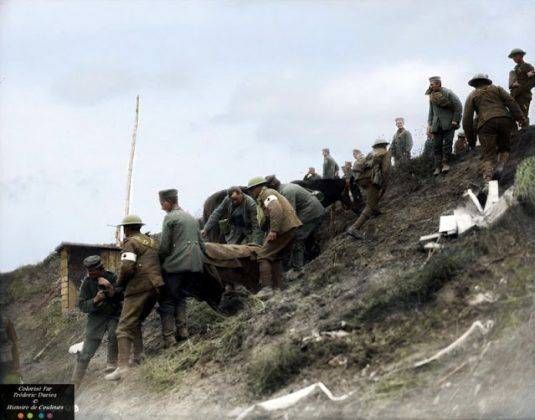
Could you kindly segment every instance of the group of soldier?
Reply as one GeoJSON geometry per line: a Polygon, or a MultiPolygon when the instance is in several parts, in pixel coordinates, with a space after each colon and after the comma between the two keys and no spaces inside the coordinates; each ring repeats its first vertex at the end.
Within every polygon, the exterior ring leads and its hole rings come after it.
{"type": "MultiPolygon", "coordinates": [[[[119,275],[107,271],[98,255],[89,256],[83,261],[87,274],[80,286],[78,306],[88,316],[83,349],[78,355],[72,378],[74,385],[79,386],[106,332],[108,338],[106,380],[117,380],[125,376],[131,367],[141,363],[143,356],[142,323],[157,305],[161,323],[163,347],[169,347],[188,337],[186,317],[186,290],[203,276],[204,241],[217,225],[227,244],[253,244],[258,265],[260,290],[257,295],[265,300],[284,287],[284,270],[301,271],[304,265],[305,241],[317,230],[325,216],[325,209],[315,192],[293,183],[284,184],[273,176],[251,178],[246,188],[232,187],[226,191],[226,196],[213,212],[201,230],[197,220],[179,207],[177,189],[159,191],[159,203],[165,214],[160,241],[140,231],[144,223],[139,216],[129,215],[121,223],[124,235],[119,275]]],[[[457,96],[442,85],[440,77],[431,77],[429,87],[428,142],[432,142],[436,175],[449,172],[454,132],[462,125],[466,134],[460,134],[455,149],[461,151],[475,147],[477,135],[482,147],[481,173],[485,182],[498,177],[508,156],[511,133],[515,128],[514,120],[526,126],[535,74],[533,67],[523,60],[525,52],[516,48],[509,56],[517,63],[510,77],[510,93],[493,84],[486,74],[477,74],[468,82],[474,89],[469,95],[463,108],[457,96]]],[[[396,166],[405,165],[411,159],[412,135],[405,127],[403,118],[396,118],[397,130],[388,149],[389,141],[377,139],[366,157],[357,148],[353,152],[355,163],[347,162],[342,169],[347,183],[354,182],[365,191],[365,207],[346,234],[355,239],[363,239],[361,227],[371,216],[379,214],[378,205],[388,186],[392,156],[396,166]]],[[[311,167],[304,180],[339,178],[340,169],[327,149],[323,149],[324,162],[322,178],[311,167]]],[[[3,342],[15,341],[11,326],[0,319],[0,367],[9,359],[18,358],[3,342]]]]}

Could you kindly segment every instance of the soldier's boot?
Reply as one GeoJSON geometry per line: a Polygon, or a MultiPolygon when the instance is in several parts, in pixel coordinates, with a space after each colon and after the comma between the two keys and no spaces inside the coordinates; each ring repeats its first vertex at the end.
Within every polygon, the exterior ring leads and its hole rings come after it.
{"type": "Polygon", "coordinates": [[[441,171],[441,167],[436,167],[433,173],[433,176],[437,176],[440,175],[441,171]]]}
{"type": "Polygon", "coordinates": [[[187,326],[187,320],[185,302],[184,300],[184,304],[180,304],[175,307],[175,338],[177,342],[179,342],[188,339],[189,333],[187,326]]]}
{"type": "Polygon", "coordinates": [[[498,154],[498,163],[495,168],[493,174],[492,178],[498,180],[501,178],[505,165],[509,157],[509,153],[507,152],[502,152],[498,154]]]}
{"type": "Polygon", "coordinates": [[[112,372],[106,375],[105,374],[105,379],[111,381],[116,381],[120,379],[125,377],[128,373],[130,369],[129,365],[129,361],[132,349],[132,342],[129,338],[125,337],[121,337],[117,339],[118,345],[119,354],[118,361],[118,367],[112,372]]]}
{"type": "Polygon", "coordinates": [[[272,279],[272,266],[271,261],[264,259],[258,261],[259,267],[259,281],[261,286],[261,290],[257,294],[258,299],[269,299],[273,294],[273,287],[274,287],[272,279]]]}
{"type": "Polygon", "coordinates": [[[295,270],[299,271],[303,269],[305,256],[305,241],[303,240],[296,240],[294,243],[293,247],[292,258],[292,266],[295,270]]]}
{"type": "Polygon", "coordinates": [[[144,352],[143,341],[142,336],[137,336],[133,342],[133,349],[132,354],[129,361],[129,365],[130,367],[134,367],[140,365],[142,362],[144,357],[143,350],[144,352]]]}
{"type": "Polygon", "coordinates": [[[368,208],[365,208],[365,209],[360,215],[356,221],[346,232],[346,234],[354,238],[355,239],[360,240],[365,238],[364,234],[359,230],[369,217],[372,211],[368,208]]]}
{"type": "Polygon", "coordinates": [[[278,260],[273,262],[271,267],[272,271],[273,290],[274,289],[283,290],[284,286],[284,281],[283,272],[282,261],[278,260]]]}
{"type": "Polygon", "coordinates": [[[174,333],[175,325],[174,315],[172,314],[163,313],[160,315],[161,321],[162,334],[163,344],[163,348],[169,348],[176,344],[174,333]]]}
{"type": "Polygon", "coordinates": [[[74,385],[76,392],[80,387],[81,383],[86,373],[88,366],[89,362],[85,361],[77,360],[71,379],[71,381],[74,385]]]}
{"type": "Polygon", "coordinates": [[[448,163],[443,163],[441,171],[442,174],[444,175],[448,173],[450,169],[450,167],[448,163]]]}

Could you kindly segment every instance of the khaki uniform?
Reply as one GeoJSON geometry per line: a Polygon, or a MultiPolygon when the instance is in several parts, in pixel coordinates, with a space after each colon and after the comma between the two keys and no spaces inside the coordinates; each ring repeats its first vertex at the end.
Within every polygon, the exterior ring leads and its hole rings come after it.
{"type": "Polygon", "coordinates": [[[373,152],[367,155],[362,167],[362,171],[357,179],[358,185],[366,190],[366,206],[353,226],[355,229],[359,229],[377,208],[381,197],[381,190],[385,190],[388,184],[391,167],[391,156],[386,148],[376,148],[373,152]]]}
{"type": "Polygon", "coordinates": [[[261,191],[257,198],[259,220],[260,226],[268,226],[268,231],[277,233],[276,239],[272,241],[265,240],[263,246],[256,252],[259,265],[261,287],[269,287],[282,289],[282,265],[281,261],[285,253],[289,252],[293,240],[297,230],[302,224],[289,201],[281,194],[275,190],[264,187],[261,191]]]}
{"type": "Polygon", "coordinates": [[[515,119],[521,119],[522,115],[522,111],[518,105],[513,99],[503,88],[491,84],[474,89],[467,98],[465,105],[465,112],[463,120],[463,128],[469,137],[475,135],[476,130],[482,147],[482,159],[481,170],[483,177],[487,180],[491,178],[494,171],[496,157],[501,154],[505,160],[510,148],[510,139],[513,126],[512,114],[515,119]],[[474,131],[474,112],[477,112],[477,127],[474,131]]]}
{"type": "Polygon", "coordinates": [[[124,366],[128,364],[133,343],[141,337],[141,323],[148,315],[156,303],[159,290],[163,285],[156,241],[147,235],[137,233],[125,239],[121,255],[121,264],[118,285],[124,288],[124,299],[123,308],[117,329],[117,336],[119,349],[118,366],[124,366]]]}
{"type": "Polygon", "coordinates": [[[526,62],[523,62],[516,65],[509,75],[509,86],[512,96],[516,101],[525,117],[529,122],[529,109],[532,98],[531,90],[535,85],[535,77],[530,77],[526,74],[534,70],[534,66],[526,62]],[[514,87],[512,86],[516,81],[521,86],[514,87]]]}

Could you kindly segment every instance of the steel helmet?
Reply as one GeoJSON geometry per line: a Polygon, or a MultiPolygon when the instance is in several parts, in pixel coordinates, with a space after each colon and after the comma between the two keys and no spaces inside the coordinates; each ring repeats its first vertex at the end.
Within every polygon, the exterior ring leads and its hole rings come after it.
{"type": "Polygon", "coordinates": [[[525,55],[526,53],[525,51],[519,48],[512,49],[508,56],[509,58],[513,58],[514,56],[518,54],[525,55]]]}
{"type": "Polygon", "coordinates": [[[139,216],[131,214],[124,217],[121,224],[117,225],[119,226],[138,225],[144,225],[144,224],[139,216]]]}
{"type": "Polygon", "coordinates": [[[248,183],[247,188],[250,189],[259,186],[267,184],[267,182],[265,178],[263,177],[253,177],[248,183]]]}

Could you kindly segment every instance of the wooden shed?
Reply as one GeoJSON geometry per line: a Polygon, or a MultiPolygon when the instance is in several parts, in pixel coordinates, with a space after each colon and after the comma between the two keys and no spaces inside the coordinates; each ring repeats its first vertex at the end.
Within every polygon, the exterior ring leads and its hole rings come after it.
{"type": "Polygon", "coordinates": [[[82,280],[86,274],[86,270],[83,264],[83,260],[90,255],[100,255],[105,269],[117,273],[120,265],[120,248],[114,245],[108,244],[102,244],[96,245],[76,243],[62,242],[55,250],[60,256],[60,266],[61,300],[62,312],[66,313],[76,308],[79,288],[82,280]]]}

